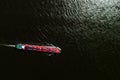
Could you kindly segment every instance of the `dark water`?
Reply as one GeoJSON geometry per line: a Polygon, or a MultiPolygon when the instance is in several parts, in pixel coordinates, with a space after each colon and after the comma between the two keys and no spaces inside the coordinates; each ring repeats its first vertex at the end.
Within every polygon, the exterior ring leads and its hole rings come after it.
{"type": "Polygon", "coordinates": [[[3,73],[1,74],[9,76],[11,78],[16,76],[18,80],[19,79],[33,79],[37,78],[52,79],[57,79],[61,78],[64,79],[68,79],[72,78],[75,79],[77,78],[85,80],[85,79],[106,80],[119,80],[120,71],[119,66],[120,68],[120,27],[119,29],[120,23],[120,1],[118,0],[61,0],[28,0],[30,1],[22,0],[2,0],[0,3],[0,43],[8,43],[13,44],[21,42],[26,43],[36,43],[47,42],[53,44],[62,48],[62,54],[50,57],[36,53],[19,51],[13,48],[0,47],[1,52],[0,61],[2,67],[3,73]]]}

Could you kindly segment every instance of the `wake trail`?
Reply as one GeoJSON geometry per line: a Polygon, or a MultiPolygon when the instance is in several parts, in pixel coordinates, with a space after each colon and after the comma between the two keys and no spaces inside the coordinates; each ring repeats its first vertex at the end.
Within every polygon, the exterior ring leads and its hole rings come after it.
{"type": "Polygon", "coordinates": [[[15,45],[11,44],[0,44],[0,46],[11,47],[15,47],[15,45]]]}

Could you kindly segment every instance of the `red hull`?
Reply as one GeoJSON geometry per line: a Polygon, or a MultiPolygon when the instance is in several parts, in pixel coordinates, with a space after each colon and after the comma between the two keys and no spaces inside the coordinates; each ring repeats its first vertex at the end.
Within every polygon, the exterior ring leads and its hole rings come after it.
{"type": "Polygon", "coordinates": [[[23,50],[28,50],[42,52],[53,53],[60,54],[61,53],[61,49],[59,47],[51,46],[43,46],[35,45],[23,44],[24,47],[23,50]]]}

